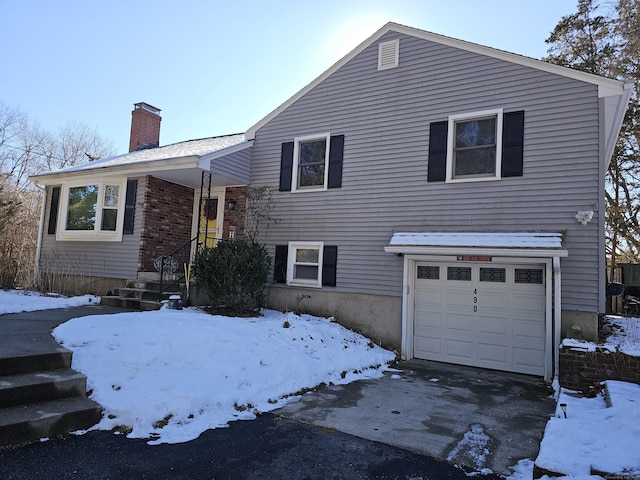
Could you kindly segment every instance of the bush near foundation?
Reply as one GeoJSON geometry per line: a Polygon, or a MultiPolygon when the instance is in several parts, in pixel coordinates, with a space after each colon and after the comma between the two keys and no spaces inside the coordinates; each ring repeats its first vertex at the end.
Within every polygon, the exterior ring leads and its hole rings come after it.
{"type": "Polygon", "coordinates": [[[196,282],[201,285],[212,301],[212,307],[218,311],[238,316],[255,314],[263,307],[266,298],[265,290],[271,263],[271,259],[263,245],[242,240],[222,240],[213,248],[206,247],[202,249],[195,255],[194,262],[196,282]]]}

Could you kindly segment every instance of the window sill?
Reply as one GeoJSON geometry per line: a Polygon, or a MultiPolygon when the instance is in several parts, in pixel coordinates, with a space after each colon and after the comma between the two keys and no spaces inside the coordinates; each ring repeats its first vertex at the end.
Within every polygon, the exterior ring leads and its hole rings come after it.
{"type": "Polygon", "coordinates": [[[123,236],[121,232],[115,232],[106,234],[104,233],[89,232],[85,233],[76,233],[62,232],[56,235],[56,241],[66,241],[105,242],[118,242],[122,241],[123,236]]]}
{"type": "Polygon", "coordinates": [[[471,177],[466,178],[454,178],[446,179],[444,183],[462,183],[479,182],[494,181],[498,181],[502,178],[497,176],[487,177],[471,177]]]}
{"type": "Polygon", "coordinates": [[[322,285],[319,284],[315,281],[294,280],[290,280],[287,284],[289,286],[293,287],[314,288],[322,288],[322,285]]]}

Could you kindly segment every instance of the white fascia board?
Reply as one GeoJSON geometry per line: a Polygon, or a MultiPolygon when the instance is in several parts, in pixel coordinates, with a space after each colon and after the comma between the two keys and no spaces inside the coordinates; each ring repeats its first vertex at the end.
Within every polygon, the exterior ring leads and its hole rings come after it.
{"type": "Polygon", "coordinates": [[[384,251],[388,253],[394,253],[406,255],[450,255],[457,256],[462,254],[469,255],[488,256],[495,257],[499,256],[506,257],[524,257],[541,258],[564,257],[568,257],[568,251],[564,249],[545,249],[523,248],[504,248],[464,247],[460,246],[452,247],[419,246],[401,245],[388,246],[384,247],[384,251]]]}
{"type": "Polygon", "coordinates": [[[172,158],[139,162],[126,165],[107,166],[84,170],[77,171],[45,174],[30,176],[28,180],[43,185],[48,185],[57,184],[64,181],[83,178],[91,176],[109,177],[110,176],[115,177],[139,175],[145,175],[152,171],[163,171],[178,170],[186,168],[199,168],[197,157],[191,156],[190,157],[172,158]]]}
{"type": "Polygon", "coordinates": [[[394,23],[389,22],[315,79],[251,127],[245,133],[245,139],[254,140],[257,129],[258,130],[300,98],[388,32],[392,31],[487,56],[554,74],[596,85],[599,97],[623,94],[624,82],[580,71],[517,54],[473,43],[394,23]]]}
{"type": "Polygon", "coordinates": [[[388,24],[390,30],[446,45],[528,67],[593,84],[598,86],[599,96],[621,95],[624,87],[624,82],[554,64],[502,50],[442,35],[397,24],[388,24]]]}
{"type": "Polygon", "coordinates": [[[607,168],[609,166],[622,125],[624,121],[624,118],[634,86],[633,81],[628,81],[624,83],[624,90],[623,94],[618,96],[616,111],[611,125],[606,125],[605,156],[607,168]]]}

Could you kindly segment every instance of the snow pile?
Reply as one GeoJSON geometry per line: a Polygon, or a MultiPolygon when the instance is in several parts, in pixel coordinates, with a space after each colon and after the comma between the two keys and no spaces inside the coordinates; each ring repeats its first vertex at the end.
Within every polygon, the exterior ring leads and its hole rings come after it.
{"type": "Polygon", "coordinates": [[[640,385],[617,381],[607,380],[606,384],[612,406],[608,408],[603,392],[594,398],[581,397],[578,393],[561,389],[555,416],[547,424],[538,457],[535,462],[538,467],[551,471],[571,475],[588,476],[593,468],[597,472],[620,473],[631,473],[640,476],[640,385]],[[562,404],[566,405],[566,419],[562,408],[562,404]]]}
{"type": "Polygon", "coordinates": [[[49,295],[45,296],[36,292],[30,292],[19,290],[9,290],[5,291],[0,289],[0,314],[15,313],[40,310],[70,307],[95,304],[100,304],[100,297],[92,295],[85,295],[68,298],[56,295],[49,295]]]}
{"type": "Polygon", "coordinates": [[[602,351],[619,352],[634,356],[640,356],[640,319],[631,317],[607,316],[606,318],[610,324],[609,328],[612,332],[603,343],[596,344],[591,342],[568,338],[562,340],[561,347],[572,348],[590,352],[598,350],[602,351]]]}
{"type": "Polygon", "coordinates": [[[394,359],[394,354],[375,345],[364,337],[326,319],[305,315],[267,311],[259,318],[234,318],[210,315],[193,308],[178,311],[165,309],[159,311],[126,313],[73,319],[54,330],[54,337],[73,352],[73,367],[87,375],[91,397],[105,408],[102,421],[94,428],[107,430],[124,426],[130,437],[155,439],[150,443],[178,443],[196,438],[206,429],[226,426],[229,421],[255,418],[256,413],[269,411],[281,406],[301,391],[325,383],[347,383],[356,379],[380,377],[383,368],[394,359]]]}

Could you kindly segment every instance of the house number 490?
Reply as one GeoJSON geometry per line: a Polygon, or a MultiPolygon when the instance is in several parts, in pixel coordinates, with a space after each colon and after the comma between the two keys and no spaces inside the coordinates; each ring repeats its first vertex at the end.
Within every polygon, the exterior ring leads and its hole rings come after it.
{"type": "Polygon", "coordinates": [[[478,293],[476,288],[473,293],[474,293],[473,302],[474,303],[473,307],[473,311],[476,312],[478,311],[477,303],[478,301],[477,293],[478,293]]]}

